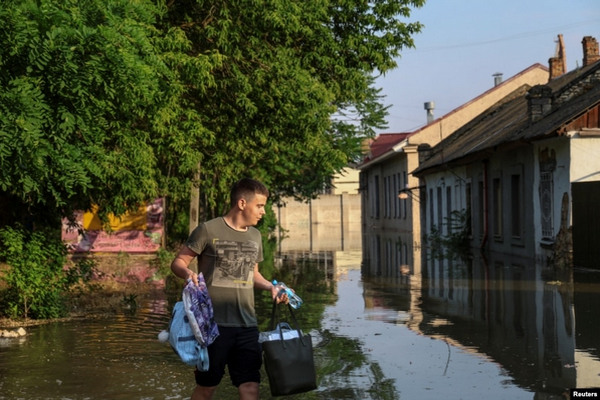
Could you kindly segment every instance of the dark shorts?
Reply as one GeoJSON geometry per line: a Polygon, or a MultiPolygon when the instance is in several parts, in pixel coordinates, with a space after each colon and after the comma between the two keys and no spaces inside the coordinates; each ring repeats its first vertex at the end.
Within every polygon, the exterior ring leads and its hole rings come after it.
{"type": "Polygon", "coordinates": [[[260,370],[262,363],[262,353],[260,344],[258,342],[258,327],[219,327],[219,335],[215,341],[208,347],[209,359],[209,370],[205,372],[196,370],[195,375],[196,383],[201,386],[217,386],[220,382],[225,372],[225,366],[227,365],[232,384],[238,388],[241,383],[252,382],[260,382],[260,370]]]}

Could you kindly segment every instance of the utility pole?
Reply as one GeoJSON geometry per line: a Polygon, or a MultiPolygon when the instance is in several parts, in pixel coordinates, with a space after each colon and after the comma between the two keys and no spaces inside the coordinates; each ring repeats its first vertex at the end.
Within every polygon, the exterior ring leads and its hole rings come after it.
{"type": "MultiPolygon", "coordinates": [[[[198,167],[194,175],[191,187],[190,199],[189,220],[189,234],[198,226],[199,222],[200,193],[199,189],[200,171],[201,165],[199,161],[198,167]]],[[[197,258],[194,258],[191,263],[189,267],[193,270],[197,272],[197,258]]]]}

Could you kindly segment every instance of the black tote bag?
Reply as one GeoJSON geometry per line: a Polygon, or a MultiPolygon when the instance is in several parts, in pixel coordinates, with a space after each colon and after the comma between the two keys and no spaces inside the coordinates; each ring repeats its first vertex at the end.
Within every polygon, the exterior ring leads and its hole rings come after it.
{"type": "MultiPolygon", "coordinates": [[[[307,334],[302,334],[292,309],[288,304],[289,310],[299,336],[283,340],[283,330],[280,330],[280,337],[276,340],[266,341],[262,343],[264,362],[269,381],[272,396],[280,396],[307,392],[316,389],[316,376],[311,335],[307,334]]],[[[274,303],[271,317],[270,330],[275,329],[280,320],[276,302],[274,303]]]]}

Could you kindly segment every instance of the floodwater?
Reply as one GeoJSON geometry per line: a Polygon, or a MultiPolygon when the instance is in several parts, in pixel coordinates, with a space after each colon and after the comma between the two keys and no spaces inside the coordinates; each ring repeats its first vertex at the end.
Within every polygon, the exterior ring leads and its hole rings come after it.
{"type": "MultiPolygon", "coordinates": [[[[468,263],[433,262],[424,264],[421,274],[403,275],[400,270],[371,277],[361,265],[360,253],[339,253],[319,261],[296,262],[283,273],[288,282],[296,280],[295,288],[305,301],[297,316],[303,329],[312,334],[319,387],[316,391],[289,397],[296,399],[512,399],[563,399],[569,388],[600,387],[600,272],[578,271],[572,274],[526,265],[476,260],[468,263]]],[[[63,322],[28,328],[28,335],[22,339],[0,339],[0,399],[128,399],[188,399],[194,384],[192,369],[180,362],[169,346],[157,340],[157,334],[167,326],[173,301],[160,293],[156,297],[142,300],[135,311],[125,309],[109,319],[63,322]]],[[[259,297],[256,302],[262,330],[268,322],[270,306],[267,297],[259,297]]],[[[219,388],[217,399],[237,399],[236,393],[226,378],[219,388]]],[[[271,399],[266,376],[261,384],[261,399],[271,399]]]]}

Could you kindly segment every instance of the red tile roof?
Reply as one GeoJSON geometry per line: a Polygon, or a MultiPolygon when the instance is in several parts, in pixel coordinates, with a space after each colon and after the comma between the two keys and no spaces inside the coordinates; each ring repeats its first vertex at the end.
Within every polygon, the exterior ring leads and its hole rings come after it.
{"type": "Polygon", "coordinates": [[[389,133],[387,134],[381,134],[374,139],[370,144],[370,152],[366,156],[363,161],[363,163],[373,160],[389,151],[397,144],[412,134],[413,133],[389,133]]]}

